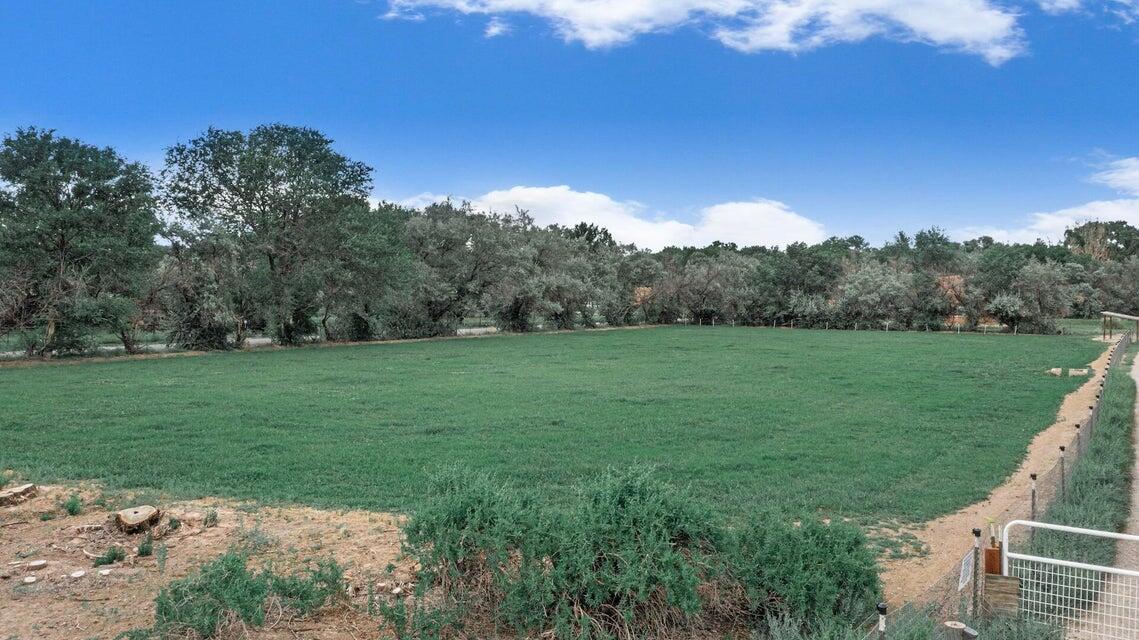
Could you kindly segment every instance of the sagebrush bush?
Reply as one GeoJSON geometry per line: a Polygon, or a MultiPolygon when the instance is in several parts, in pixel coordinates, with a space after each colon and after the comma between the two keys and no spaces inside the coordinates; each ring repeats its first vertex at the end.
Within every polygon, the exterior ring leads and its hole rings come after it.
{"type": "Polygon", "coordinates": [[[736,544],[731,547],[727,564],[732,575],[746,590],[751,614],[759,624],[771,619],[793,619],[822,623],[838,620],[860,620],[872,611],[880,595],[876,561],[861,530],[846,524],[824,524],[816,519],[805,518],[796,524],[776,516],[769,515],[754,520],[738,533],[736,544]]]}
{"type": "Polygon", "coordinates": [[[505,628],[520,634],[549,634],[558,638],[656,637],[696,626],[763,625],[773,616],[794,615],[807,619],[852,621],[872,605],[878,593],[877,567],[862,535],[852,527],[805,520],[800,526],[769,516],[740,531],[728,527],[715,513],[685,492],[660,481],[649,468],[637,467],[621,472],[611,472],[581,488],[568,504],[553,505],[485,474],[454,470],[433,477],[427,502],[405,526],[407,549],[421,566],[417,611],[408,611],[399,604],[387,610],[398,630],[414,628],[417,616],[505,628]]]}
{"type": "Polygon", "coordinates": [[[252,627],[264,625],[267,603],[273,598],[284,609],[296,615],[306,615],[326,605],[343,594],[343,569],[332,560],[323,561],[302,575],[282,576],[267,570],[258,574],[247,567],[247,555],[231,551],[202,566],[195,574],[173,581],[161,590],[155,601],[155,620],[153,628],[133,631],[129,638],[157,638],[193,636],[203,638],[214,638],[229,625],[239,623],[252,627]]]}

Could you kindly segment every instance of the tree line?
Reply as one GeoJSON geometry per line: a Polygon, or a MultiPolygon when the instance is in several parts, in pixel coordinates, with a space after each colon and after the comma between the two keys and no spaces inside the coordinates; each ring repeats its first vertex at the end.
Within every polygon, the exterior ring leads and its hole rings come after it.
{"type": "Polygon", "coordinates": [[[671,247],[656,252],[617,242],[607,230],[591,224],[539,226],[525,210],[506,213],[473,210],[470,204],[444,201],[417,210],[391,203],[369,204],[373,169],[336,151],[331,140],[314,129],[272,124],[246,132],[211,129],[166,151],[164,166],[156,172],[115,152],[36,127],[19,129],[0,144],[0,334],[15,336],[29,356],[91,351],[96,335],[114,334],[129,353],[139,350],[142,332],[163,331],[170,345],[194,349],[225,349],[240,345],[249,334],[266,334],[284,346],[311,340],[352,341],[452,335],[469,318],[488,318],[507,331],[673,322],[781,325],[826,328],[938,330],[950,325],[971,329],[990,318],[1020,332],[1055,332],[1058,317],[1091,317],[1103,309],[1139,314],[1139,231],[1123,222],[1091,222],[1067,231],[1062,243],[1004,244],[985,236],[959,244],[936,227],[897,237],[876,248],[857,235],[782,248],[715,243],[705,247],[671,247]]]}

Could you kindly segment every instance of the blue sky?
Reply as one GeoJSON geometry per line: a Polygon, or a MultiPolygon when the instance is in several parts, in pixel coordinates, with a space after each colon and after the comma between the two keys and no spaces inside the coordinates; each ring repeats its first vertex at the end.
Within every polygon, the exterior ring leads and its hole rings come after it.
{"type": "Polygon", "coordinates": [[[165,147],[210,127],[247,128],[269,121],[305,125],[324,130],[344,153],[375,167],[376,198],[413,203],[448,195],[507,212],[518,204],[544,222],[597,221],[643,246],[720,240],[769,244],[857,233],[879,243],[897,231],[939,225],[961,238],[984,231],[1005,239],[1059,238],[1065,226],[1092,217],[1139,219],[1139,0],[611,0],[337,0],[183,3],[130,1],[80,2],[8,0],[0,5],[0,51],[7,62],[0,78],[0,130],[34,124],[107,146],[158,168],[165,147]]]}

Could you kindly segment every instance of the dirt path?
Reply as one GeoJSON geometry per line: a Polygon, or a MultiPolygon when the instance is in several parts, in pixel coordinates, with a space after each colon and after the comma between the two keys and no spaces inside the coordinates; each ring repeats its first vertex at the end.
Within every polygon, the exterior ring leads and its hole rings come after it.
{"type": "Polygon", "coordinates": [[[894,606],[917,600],[932,600],[956,591],[955,570],[963,556],[972,548],[971,531],[975,526],[987,532],[990,521],[1001,523],[1029,516],[1031,473],[1043,473],[1058,465],[1060,445],[1069,445],[1075,434],[1074,425],[1087,418],[1088,408],[1094,402],[1099,380],[1108,361],[1108,350],[1090,364],[1093,373],[1082,386],[1063,400],[1054,424],[1034,438],[1020,467],[984,501],[966,507],[957,512],[906,530],[927,545],[929,553],[924,557],[882,561],[886,600],[894,606]]]}

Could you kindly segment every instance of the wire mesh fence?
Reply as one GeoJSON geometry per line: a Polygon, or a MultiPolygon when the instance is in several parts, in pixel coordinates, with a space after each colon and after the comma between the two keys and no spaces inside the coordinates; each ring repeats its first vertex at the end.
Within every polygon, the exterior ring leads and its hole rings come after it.
{"type": "Polygon", "coordinates": [[[1066,566],[1049,559],[1017,558],[1010,560],[1009,574],[1019,579],[1019,604],[1021,616],[1027,619],[1046,622],[1066,630],[1068,638],[1101,638],[1105,640],[1133,640],[1139,636],[1139,575],[1107,568],[1066,566]]]}
{"type": "MultiPolygon", "coordinates": [[[[1021,563],[1014,566],[1016,571],[1040,579],[1027,587],[1022,605],[1022,619],[1062,625],[1070,638],[1139,638],[1139,577],[1082,574],[1071,568],[1047,568],[1021,563]],[[1105,631],[1127,635],[1097,635],[1093,628],[1097,620],[1105,631]],[[1054,609],[1059,613],[1049,616],[1046,612],[1054,609]]],[[[973,552],[968,545],[973,539],[969,531],[962,531],[962,562],[948,570],[923,592],[910,595],[906,604],[890,608],[884,618],[886,628],[914,630],[922,629],[922,637],[956,639],[963,637],[960,631],[943,627],[934,621],[974,619],[985,611],[985,571],[981,565],[983,554],[973,552]],[[965,575],[967,565],[973,568],[965,575]]],[[[991,526],[990,536],[996,537],[998,524],[1021,520],[1040,520],[1051,505],[1066,495],[1069,475],[1094,436],[1104,401],[1107,376],[1118,366],[1134,337],[1127,331],[1113,344],[1105,371],[1095,371],[1097,389],[1085,415],[1062,440],[1055,463],[1047,468],[1032,471],[1029,489],[1023,499],[1006,508],[987,514],[986,521],[975,523],[979,527],[991,526]]],[[[1009,536],[1008,546],[1032,544],[1034,529],[1022,528],[1009,536]]],[[[880,638],[879,625],[867,620],[867,638],[880,638]]]]}

